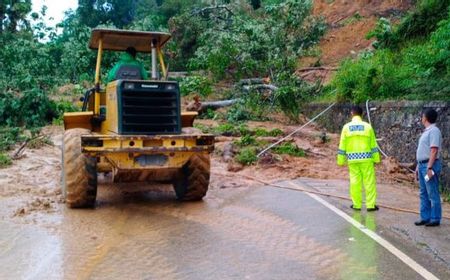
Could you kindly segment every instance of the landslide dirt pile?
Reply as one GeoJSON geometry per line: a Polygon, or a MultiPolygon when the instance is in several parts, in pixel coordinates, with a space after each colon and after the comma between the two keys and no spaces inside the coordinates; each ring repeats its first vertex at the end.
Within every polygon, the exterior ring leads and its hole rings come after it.
{"type": "Polygon", "coordinates": [[[350,56],[355,52],[370,47],[371,41],[365,38],[367,33],[374,28],[376,22],[380,17],[384,17],[396,20],[409,9],[412,7],[412,0],[329,0],[315,0],[313,11],[314,15],[323,15],[330,29],[320,43],[321,61],[324,65],[336,65],[344,58],[350,56]]]}
{"type": "MultiPolygon", "coordinates": [[[[319,52],[318,56],[305,57],[300,60],[300,68],[315,66],[336,67],[344,59],[348,57],[355,57],[361,50],[368,49],[372,49],[371,44],[373,40],[366,39],[367,33],[375,28],[376,23],[380,17],[385,17],[395,22],[413,6],[413,0],[314,0],[313,14],[319,16],[323,16],[327,24],[328,28],[327,32],[320,42],[318,48],[319,52]]],[[[328,69],[318,69],[307,73],[301,72],[297,73],[303,78],[310,81],[314,81],[320,79],[326,82],[331,78],[333,71],[328,69]]]]}
{"type": "MultiPolygon", "coordinates": [[[[236,162],[236,152],[231,151],[233,144],[239,141],[239,137],[219,137],[220,141],[216,143],[216,149],[213,156],[212,172],[232,172],[237,175],[233,178],[221,185],[232,187],[240,184],[235,183],[241,179],[238,174],[244,174],[267,180],[272,180],[293,179],[299,177],[304,177],[320,179],[348,179],[348,171],[346,167],[339,167],[336,163],[336,152],[339,140],[339,135],[327,133],[315,127],[308,127],[293,135],[293,136],[287,140],[305,151],[306,156],[300,157],[283,154],[276,154],[271,151],[260,157],[255,163],[248,166],[240,164],[236,162]]],[[[414,179],[412,174],[393,158],[384,158],[382,164],[377,166],[377,181],[387,183],[395,183],[410,184],[414,179]]],[[[285,135],[295,130],[297,126],[287,126],[279,123],[269,122],[248,122],[248,128],[261,128],[270,129],[277,128],[283,130],[285,135]]],[[[214,127],[218,124],[210,121],[203,121],[199,121],[214,127]]]]}

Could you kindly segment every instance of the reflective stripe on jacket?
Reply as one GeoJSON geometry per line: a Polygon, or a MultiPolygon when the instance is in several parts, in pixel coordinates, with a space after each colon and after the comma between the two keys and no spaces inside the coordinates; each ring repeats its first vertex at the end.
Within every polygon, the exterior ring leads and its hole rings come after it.
{"type": "Polygon", "coordinates": [[[361,116],[354,116],[351,122],[344,125],[341,134],[337,158],[337,165],[344,165],[347,161],[348,163],[357,162],[367,162],[371,161],[375,163],[379,163],[381,159],[378,147],[377,145],[374,131],[372,127],[369,123],[362,121],[361,116]]]}

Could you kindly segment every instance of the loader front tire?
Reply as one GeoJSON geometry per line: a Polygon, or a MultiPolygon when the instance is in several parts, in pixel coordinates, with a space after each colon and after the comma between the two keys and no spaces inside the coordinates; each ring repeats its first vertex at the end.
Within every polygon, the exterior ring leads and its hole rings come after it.
{"type": "Polygon", "coordinates": [[[78,128],[65,130],[62,148],[62,189],[66,204],[70,208],[86,208],[95,206],[97,191],[97,161],[95,157],[89,157],[81,152],[81,135],[90,134],[90,130],[78,128]]]}
{"type": "Polygon", "coordinates": [[[201,200],[206,194],[208,190],[209,185],[210,173],[210,156],[207,154],[195,154],[190,157],[188,162],[184,165],[177,179],[175,180],[174,185],[175,192],[178,200],[186,201],[190,201],[201,200]]]}

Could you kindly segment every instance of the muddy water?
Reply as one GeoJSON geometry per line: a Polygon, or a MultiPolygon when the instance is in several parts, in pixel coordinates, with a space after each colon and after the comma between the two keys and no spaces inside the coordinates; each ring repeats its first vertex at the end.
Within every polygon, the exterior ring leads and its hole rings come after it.
{"type": "Polygon", "coordinates": [[[231,190],[212,190],[203,202],[193,203],[179,203],[173,200],[173,194],[162,185],[156,191],[140,190],[130,192],[103,186],[100,190],[98,207],[93,210],[70,210],[61,205],[59,219],[29,222],[26,217],[17,217],[0,222],[0,279],[236,279],[407,279],[419,279],[415,273],[377,245],[304,194],[279,189],[244,187],[231,190]],[[370,248],[370,258],[366,253],[370,248]]]}
{"type": "MultiPolygon", "coordinates": [[[[97,208],[92,210],[71,210],[66,208],[62,200],[59,181],[60,175],[60,153],[61,131],[50,131],[55,146],[46,146],[38,150],[27,150],[25,158],[15,163],[11,168],[0,170],[0,279],[258,279],[406,279],[419,279],[413,272],[350,226],[301,193],[274,189],[253,187],[251,182],[240,179],[238,175],[234,178],[220,178],[213,176],[210,191],[202,203],[177,203],[170,186],[160,185],[147,188],[129,186],[121,188],[103,183],[100,187],[97,208]],[[368,247],[372,257],[365,258],[368,247]]],[[[292,170],[298,163],[289,162],[278,168],[265,166],[244,170],[258,176],[268,175],[268,178],[279,178],[290,172],[304,173],[315,168],[292,170]]],[[[215,158],[212,169],[219,172],[226,165],[215,158]]]]}

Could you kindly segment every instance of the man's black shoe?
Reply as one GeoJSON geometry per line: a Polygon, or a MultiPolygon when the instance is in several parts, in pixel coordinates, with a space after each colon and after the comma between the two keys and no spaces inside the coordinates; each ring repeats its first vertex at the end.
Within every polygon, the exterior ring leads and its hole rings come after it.
{"type": "Polygon", "coordinates": [[[358,210],[358,211],[362,209],[360,208],[356,208],[352,205],[350,205],[350,208],[354,210],[358,210]]]}
{"type": "Polygon", "coordinates": [[[378,211],[379,209],[379,207],[375,205],[373,208],[367,208],[367,211],[371,212],[372,211],[378,211]]]}
{"type": "Polygon", "coordinates": [[[420,221],[416,221],[414,224],[417,226],[420,226],[425,225],[429,223],[429,221],[425,221],[421,220],[420,221]]]}
{"type": "Polygon", "coordinates": [[[425,226],[430,227],[435,227],[440,225],[440,222],[428,222],[430,223],[426,223],[425,226]]]}

